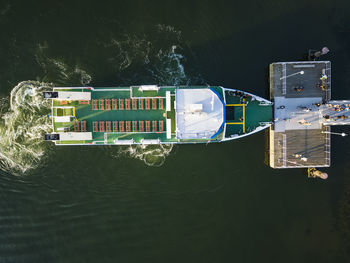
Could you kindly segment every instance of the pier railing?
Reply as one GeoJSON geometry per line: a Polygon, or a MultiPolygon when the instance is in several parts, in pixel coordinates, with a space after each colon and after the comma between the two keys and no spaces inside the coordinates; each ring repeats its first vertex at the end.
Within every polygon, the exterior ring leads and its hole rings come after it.
{"type": "Polygon", "coordinates": [[[298,61],[296,62],[281,62],[270,64],[270,97],[274,102],[274,116],[275,120],[270,132],[270,166],[274,168],[289,168],[330,167],[331,158],[330,154],[331,148],[331,137],[329,132],[330,128],[319,123],[322,116],[315,111],[308,112],[297,109],[295,110],[296,105],[302,105],[311,107],[321,97],[323,102],[328,102],[331,98],[331,63],[328,61],[298,61]],[[284,116],[279,109],[281,105],[284,109],[284,116]],[[300,120],[307,120],[307,124],[303,125],[300,120]],[[301,91],[295,89],[299,86],[303,87],[301,91]],[[320,87],[321,81],[325,89],[320,87]],[[327,78],[322,76],[327,75],[327,78]]]}
{"type": "Polygon", "coordinates": [[[326,101],[329,101],[331,98],[331,62],[327,62],[325,65],[325,73],[327,76],[326,87],[327,85],[326,94],[326,101]]]}
{"type": "Polygon", "coordinates": [[[327,126],[325,127],[326,129],[326,134],[325,132],[326,137],[325,150],[326,158],[325,156],[326,160],[326,165],[329,166],[330,166],[330,160],[331,156],[330,158],[331,146],[331,136],[330,132],[331,128],[327,126]]]}

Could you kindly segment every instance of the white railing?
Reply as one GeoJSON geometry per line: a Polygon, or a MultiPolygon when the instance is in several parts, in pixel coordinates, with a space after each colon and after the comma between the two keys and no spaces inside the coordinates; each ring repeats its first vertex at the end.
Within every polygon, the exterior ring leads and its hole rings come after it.
{"type": "Polygon", "coordinates": [[[282,94],[284,94],[285,96],[286,92],[286,63],[283,63],[282,66],[282,79],[283,77],[282,86],[282,94]]]}
{"type": "Polygon", "coordinates": [[[283,136],[283,143],[282,147],[283,161],[283,166],[286,166],[287,160],[287,145],[286,138],[286,134],[281,135],[283,136]]]}
{"type": "Polygon", "coordinates": [[[326,127],[326,129],[327,133],[325,133],[326,137],[325,154],[326,152],[326,165],[330,166],[330,160],[331,156],[330,158],[331,146],[331,138],[330,129],[331,131],[330,127],[326,127]]]}
{"type": "Polygon", "coordinates": [[[330,62],[328,63],[326,63],[325,74],[327,75],[327,79],[326,86],[327,84],[326,97],[326,101],[329,101],[331,98],[331,66],[330,62]]]}

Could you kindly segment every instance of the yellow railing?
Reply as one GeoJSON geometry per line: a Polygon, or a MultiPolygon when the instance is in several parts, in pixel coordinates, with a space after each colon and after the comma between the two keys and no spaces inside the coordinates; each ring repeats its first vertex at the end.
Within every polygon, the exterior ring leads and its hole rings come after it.
{"type": "Polygon", "coordinates": [[[228,122],[225,124],[232,125],[243,125],[243,133],[245,133],[245,104],[226,104],[226,106],[242,107],[243,107],[243,121],[241,122],[228,122]]]}

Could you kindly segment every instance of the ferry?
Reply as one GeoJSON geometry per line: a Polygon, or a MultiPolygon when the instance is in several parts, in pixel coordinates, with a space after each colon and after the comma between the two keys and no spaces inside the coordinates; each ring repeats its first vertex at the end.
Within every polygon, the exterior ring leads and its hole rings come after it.
{"type": "Polygon", "coordinates": [[[131,145],[205,143],[221,142],[241,138],[258,132],[271,126],[272,122],[272,102],[247,92],[216,86],[171,86],[141,85],[141,86],[97,88],[93,87],[55,87],[51,90],[43,93],[44,98],[52,100],[51,114],[52,122],[52,132],[45,135],[45,140],[52,141],[57,145],[131,145]]]}

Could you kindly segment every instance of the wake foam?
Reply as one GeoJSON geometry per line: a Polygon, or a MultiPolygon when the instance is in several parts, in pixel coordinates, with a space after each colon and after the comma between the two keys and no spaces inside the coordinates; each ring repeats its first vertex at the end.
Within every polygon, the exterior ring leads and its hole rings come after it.
{"type": "MultiPolygon", "coordinates": [[[[120,70],[124,70],[129,67],[136,64],[141,64],[144,69],[143,76],[136,78],[132,77],[123,80],[125,83],[138,81],[142,84],[148,84],[167,85],[171,86],[178,85],[185,85],[190,83],[190,79],[186,75],[183,63],[185,59],[184,55],[179,52],[181,40],[181,32],[174,29],[173,27],[165,25],[157,25],[152,39],[127,36],[125,40],[118,40],[113,39],[112,43],[116,48],[117,53],[114,57],[119,59],[120,64],[115,66],[120,70]]],[[[113,156],[117,158],[122,155],[141,160],[147,165],[159,167],[165,162],[166,158],[171,152],[173,148],[173,144],[163,145],[136,145],[125,147],[118,147],[118,154],[113,156]]],[[[114,62],[118,61],[116,58],[114,62]]]]}
{"type": "Polygon", "coordinates": [[[46,53],[49,48],[47,43],[39,44],[37,51],[35,55],[37,63],[39,64],[43,71],[44,75],[42,80],[50,82],[52,81],[56,84],[64,86],[72,86],[81,85],[85,86],[91,82],[92,78],[86,70],[82,69],[82,67],[76,64],[72,66],[68,64],[62,59],[49,57],[46,53]]]}
{"type": "MultiPolygon", "coordinates": [[[[192,74],[189,77],[186,73],[184,63],[187,61],[185,56],[186,50],[181,45],[183,42],[181,38],[181,31],[176,30],[173,26],[160,24],[155,26],[155,30],[148,36],[139,37],[126,35],[119,39],[113,38],[112,41],[107,41],[109,49],[112,45],[115,50],[112,62],[117,63],[115,67],[124,84],[128,84],[132,85],[139,84],[154,84],[166,86],[189,85],[192,81],[196,84],[205,83],[199,74],[192,74]],[[136,74],[128,75],[127,70],[131,68],[143,68],[136,74]]],[[[146,165],[153,166],[161,166],[173,149],[173,144],[168,145],[140,145],[118,148],[118,155],[111,155],[118,158],[121,154],[143,161],[146,165]]]]}
{"type": "Polygon", "coordinates": [[[148,69],[151,73],[155,83],[159,85],[170,85],[174,86],[179,85],[186,85],[191,81],[186,77],[184,66],[182,65],[182,61],[185,57],[181,54],[176,52],[177,46],[173,45],[166,50],[159,50],[156,56],[156,62],[154,66],[148,69]]]}
{"type": "MultiPolygon", "coordinates": [[[[42,90],[50,90],[52,86],[44,82],[53,82],[57,85],[67,86],[86,85],[92,81],[91,75],[78,64],[69,65],[64,58],[53,58],[48,55],[49,46],[45,43],[39,44],[35,55],[37,62],[43,70],[43,75],[39,79],[43,82],[29,81],[20,82],[11,92],[10,99],[0,99],[0,168],[13,173],[24,173],[39,166],[49,150],[53,148],[52,144],[43,142],[43,134],[51,131],[51,119],[39,116],[50,113],[50,101],[42,98],[41,94],[42,90]]],[[[200,76],[187,76],[184,64],[186,62],[185,51],[181,46],[181,32],[168,25],[157,25],[149,35],[138,36],[127,34],[118,37],[113,35],[104,41],[98,43],[102,54],[108,54],[104,61],[114,71],[118,85],[152,84],[165,85],[189,85],[193,79],[196,84],[201,83],[200,76]]],[[[148,166],[161,166],[173,149],[173,145],[153,145],[145,146],[118,147],[116,156],[111,150],[113,157],[124,155],[143,161],[148,166]]]]}
{"type": "Polygon", "coordinates": [[[121,156],[127,156],[133,158],[138,159],[144,162],[146,165],[151,166],[159,167],[163,165],[165,161],[167,156],[169,155],[173,148],[173,144],[163,144],[159,145],[141,145],[133,146],[135,145],[129,146],[120,146],[118,150],[118,154],[112,156],[118,158],[121,156]]]}
{"type": "Polygon", "coordinates": [[[33,81],[23,81],[12,89],[9,100],[5,98],[0,101],[0,168],[13,174],[21,174],[39,166],[45,156],[48,148],[43,139],[45,133],[51,130],[51,121],[46,115],[50,113],[50,101],[43,99],[42,91],[46,91],[52,88],[50,84],[33,81]]]}

